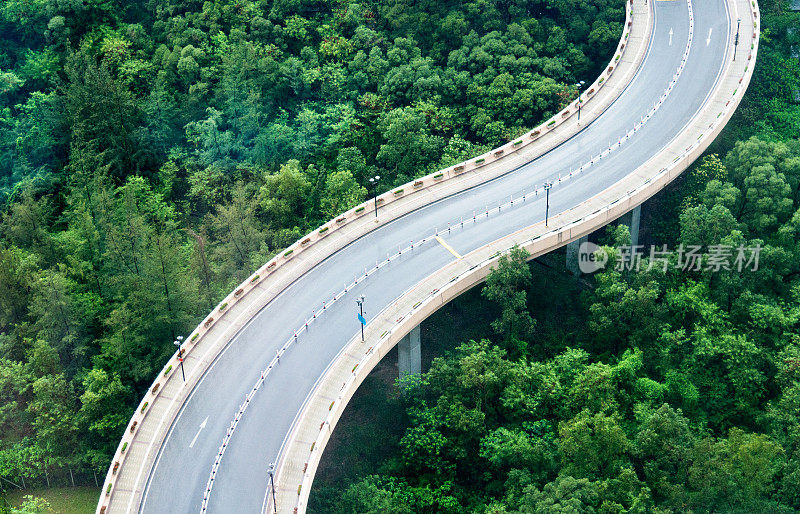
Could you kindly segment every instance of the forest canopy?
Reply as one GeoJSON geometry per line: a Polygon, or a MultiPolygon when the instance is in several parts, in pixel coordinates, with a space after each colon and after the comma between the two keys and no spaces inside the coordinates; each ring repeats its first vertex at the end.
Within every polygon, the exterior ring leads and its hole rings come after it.
{"type": "Polygon", "coordinates": [[[315,2],[304,0],[5,0],[0,6],[0,367],[0,478],[42,482],[55,468],[104,471],[135,404],[174,347],[173,338],[190,330],[222,297],[268,259],[315,225],[365,199],[368,176],[381,175],[380,190],[467,158],[523,132],[559,110],[577,95],[576,82],[593,80],[611,56],[622,30],[625,3],[619,0],[315,2]]]}

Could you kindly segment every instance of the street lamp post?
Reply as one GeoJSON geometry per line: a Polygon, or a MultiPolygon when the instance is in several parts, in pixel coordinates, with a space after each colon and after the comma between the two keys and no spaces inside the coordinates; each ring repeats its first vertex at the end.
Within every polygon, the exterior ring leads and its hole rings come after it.
{"type": "Polygon", "coordinates": [[[178,359],[180,364],[183,380],[185,383],[185,373],[183,363],[183,351],[181,347],[183,338],[183,336],[177,336],[177,339],[173,342],[178,349],[178,359]]]}
{"type": "Polygon", "coordinates": [[[546,228],[548,226],[549,210],[549,198],[550,190],[552,187],[552,183],[548,182],[544,184],[544,187],[546,191],[546,211],[545,224],[546,228]]]}
{"type": "Polygon", "coordinates": [[[737,18],[737,32],[735,38],[735,47],[734,52],[733,61],[735,61],[737,49],[738,49],[740,26],[741,18],[737,18]]]}
{"type": "Polygon", "coordinates": [[[378,182],[381,176],[377,175],[369,179],[370,193],[374,198],[375,212],[375,216],[377,220],[378,214],[378,207],[376,191],[377,186],[377,182],[378,182]]]}
{"type": "Polygon", "coordinates": [[[579,95],[578,96],[578,114],[577,121],[580,121],[581,110],[582,104],[582,99],[581,97],[582,93],[581,91],[585,83],[585,81],[579,81],[581,82],[575,84],[578,90],[579,95]]]}
{"type": "Polygon", "coordinates": [[[364,294],[356,300],[359,308],[359,320],[361,327],[361,339],[363,343],[365,339],[364,335],[364,331],[365,319],[363,315],[364,314],[363,309],[363,303],[365,299],[364,294]]]}
{"type": "Polygon", "coordinates": [[[277,506],[275,494],[274,477],[274,470],[275,464],[271,462],[268,469],[268,473],[270,478],[270,485],[272,494],[273,502],[274,514],[277,514],[277,506]]]}

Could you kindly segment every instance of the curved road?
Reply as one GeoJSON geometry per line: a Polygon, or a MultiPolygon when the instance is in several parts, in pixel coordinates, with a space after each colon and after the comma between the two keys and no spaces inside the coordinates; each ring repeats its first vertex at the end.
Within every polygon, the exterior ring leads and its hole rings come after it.
{"type": "MultiPolygon", "coordinates": [[[[199,512],[209,474],[222,439],[239,406],[266,364],[311,314],[309,308],[341,291],[343,285],[401,246],[418,241],[451,223],[506,201],[580,167],[628,132],[653,106],[673,78],[686,48],[690,29],[687,2],[650,0],[655,11],[655,25],[647,56],[638,74],[612,106],[578,135],[539,158],[495,180],[432,203],[363,236],[307,272],[249,321],[210,367],[183,406],[168,435],[149,478],[140,510],[146,513],[199,512]]],[[[443,245],[430,241],[388,263],[348,292],[353,296],[330,306],[273,369],[237,427],[220,465],[207,510],[216,513],[261,513],[268,484],[267,465],[276,461],[283,442],[311,389],[342,348],[358,331],[353,298],[364,294],[367,320],[415,284],[455,258],[443,245]]],[[[553,186],[550,196],[551,216],[571,208],[624,178],[665,146],[704,104],[720,73],[727,54],[729,17],[724,0],[698,0],[694,5],[694,40],[683,72],[664,104],[626,143],[572,179],[553,186]]],[[[462,255],[544,218],[544,199],[540,196],[493,216],[442,235],[449,245],[462,255]]]]}

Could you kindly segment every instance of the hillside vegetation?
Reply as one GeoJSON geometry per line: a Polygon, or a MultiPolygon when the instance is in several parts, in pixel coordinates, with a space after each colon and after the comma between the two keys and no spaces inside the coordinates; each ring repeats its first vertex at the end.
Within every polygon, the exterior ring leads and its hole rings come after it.
{"type": "Polygon", "coordinates": [[[0,437],[0,478],[42,485],[55,470],[79,469],[103,474],[135,404],[173,349],[174,337],[188,332],[216,303],[267,259],[315,225],[365,199],[368,178],[379,173],[381,190],[478,153],[542,121],[575,97],[577,81],[592,80],[610,58],[622,30],[624,2],[607,0],[321,2],[306,0],[82,0],[6,0],[0,4],[0,437]]]}

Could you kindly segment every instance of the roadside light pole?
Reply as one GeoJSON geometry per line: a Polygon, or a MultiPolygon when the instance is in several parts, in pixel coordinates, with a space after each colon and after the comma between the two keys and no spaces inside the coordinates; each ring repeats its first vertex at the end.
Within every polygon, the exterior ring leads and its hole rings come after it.
{"type": "Polygon", "coordinates": [[[364,335],[365,317],[364,319],[363,305],[365,298],[363,294],[361,297],[356,300],[359,310],[358,318],[360,323],[361,329],[361,340],[363,343],[365,339],[364,335]]]}
{"type": "Polygon", "coordinates": [[[737,32],[735,38],[735,46],[734,50],[733,61],[735,61],[737,49],[738,49],[740,26],[741,18],[737,18],[737,32]]]}
{"type": "Polygon", "coordinates": [[[548,226],[549,208],[549,198],[550,190],[552,187],[552,183],[548,182],[544,184],[544,187],[546,191],[546,211],[545,224],[546,228],[548,226]]]}
{"type": "Polygon", "coordinates": [[[277,514],[277,506],[275,494],[274,477],[274,470],[275,464],[271,462],[268,469],[268,473],[270,478],[270,485],[272,494],[273,502],[274,514],[277,514]]]}
{"type": "Polygon", "coordinates": [[[585,81],[579,81],[581,82],[575,84],[578,90],[578,114],[577,121],[580,121],[581,110],[582,104],[582,99],[581,97],[582,93],[582,89],[585,83],[585,81]]]}
{"type": "Polygon", "coordinates": [[[377,175],[369,179],[370,193],[374,198],[375,210],[375,216],[377,220],[378,214],[378,207],[376,191],[377,187],[377,183],[381,176],[377,175]]]}
{"type": "Polygon", "coordinates": [[[185,383],[185,373],[183,363],[183,351],[181,347],[183,338],[183,336],[177,336],[177,339],[173,342],[178,349],[178,359],[180,364],[183,380],[185,383]]]}

